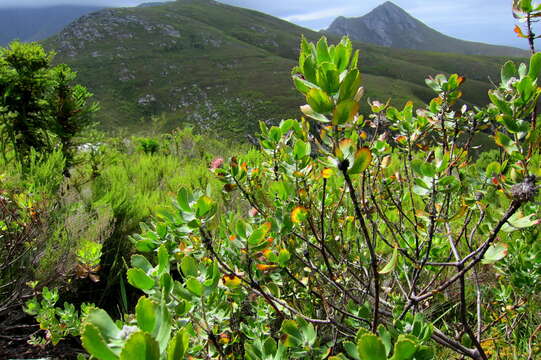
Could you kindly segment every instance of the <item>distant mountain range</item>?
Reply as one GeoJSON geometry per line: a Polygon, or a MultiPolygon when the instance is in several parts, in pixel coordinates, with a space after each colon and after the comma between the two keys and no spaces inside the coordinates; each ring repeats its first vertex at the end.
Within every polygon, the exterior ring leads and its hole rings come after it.
{"type": "MultiPolygon", "coordinates": [[[[259,120],[274,121],[299,115],[298,106],[304,103],[292,85],[290,71],[297,61],[300,38],[303,33],[310,41],[317,41],[321,34],[259,12],[226,5],[213,0],[178,0],[174,2],[148,7],[106,9],[84,16],[73,22],[60,33],[44,42],[47,48],[58,52],[56,61],[68,64],[78,72],[80,81],[94,93],[102,108],[98,115],[104,129],[128,128],[132,131],[147,129],[157,122],[148,120],[157,115],[164,130],[184,124],[230,137],[256,131],[259,120]]],[[[425,76],[457,72],[467,77],[464,87],[464,102],[481,105],[487,102],[487,91],[491,86],[488,78],[497,79],[500,66],[506,59],[451,54],[433,53],[390,48],[355,42],[355,47],[361,50],[360,64],[367,98],[386,100],[390,97],[396,106],[401,106],[409,99],[419,104],[429,101],[433,95],[424,83],[425,76]]],[[[336,42],[340,38],[331,34],[329,41],[336,42]]],[[[362,111],[368,109],[363,100],[362,111]]]]}
{"type": "Polygon", "coordinates": [[[16,39],[26,42],[42,40],[59,32],[67,25],[81,16],[101,9],[104,7],[69,5],[58,5],[60,6],[40,7],[0,8],[0,46],[5,46],[10,42],[16,39]]]}
{"type": "Polygon", "coordinates": [[[528,52],[518,48],[492,45],[461,40],[447,36],[429,27],[390,1],[389,0],[364,16],[351,18],[338,17],[325,32],[340,36],[347,35],[354,40],[390,47],[429,51],[457,53],[471,55],[522,57],[528,56],[528,52]]]}

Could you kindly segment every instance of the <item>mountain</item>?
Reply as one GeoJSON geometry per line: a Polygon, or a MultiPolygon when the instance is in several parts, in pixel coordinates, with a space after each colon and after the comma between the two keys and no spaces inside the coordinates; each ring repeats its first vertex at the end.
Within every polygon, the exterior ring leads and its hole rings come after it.
{"type": "Polygon", "coordinates": [[[71,22],[83,15],[102,9],[102,7],[90,6],[66,5],[58,5],[60,6],[40,7],[0,8],[0,46],[5,46],[10,42],[16,39],[26,42],[44,39],[53,35],[60,31],[71,22]]]}
{"type": "MultiPolygon", "coordinates": [[[[319,40],[321,34],[259,12],[231,6],[209,0],[179,0],[171,3],[149,7],[107,9],[84,16],[72,23],[60,33],[44,42],[46,48],[57,51],[56,61],[68,64],[80,74],[78,80],[89,88],[102,104],[98,118],[104,128],[109,130],[127,128],[131,131],[145,131],[158,125],[160,130],[168,130],[183,124],[189,124],[205,131],[214,131],[220,135],[232,137],[256,131],[258,120],[274,121],[299,115],[298,108],[304,101],[293,87],[290,75],[291,68],[296,64],[300,39],[302,33],[311,41],[319,40]]],[[[464,100],[471,104],[483,104],[487,102],[487,91],[490,87],[489,78],[498,78],[500,66],[506,59],[392,49],[375,45],[356,43],[361,52],[360,65],[368,98],[384,100],[391,97],[395,106],[401,106],[409,99],[419,104],[428,101],[433,95],[423,82],[428,75],[457,72],[469,78],[464,87],[464,100]]],[[[332,36],[328,41],[335,42],[340,38],[332,36]]]]}
{"type": "Polygon", "coordinates": [[[352,39],[363,42],[396,48],[401,48],[430,51],[457,53],[471,55],[502,56],[511,57],[528,57],[528,51],[517,48],[492,45],[461,40],[447,36],[429,27],[390,1],[389,0],[364,16],[353,18],[339,17],[331,24],[326,33],[342,36],[347,35],[352,39]]]}

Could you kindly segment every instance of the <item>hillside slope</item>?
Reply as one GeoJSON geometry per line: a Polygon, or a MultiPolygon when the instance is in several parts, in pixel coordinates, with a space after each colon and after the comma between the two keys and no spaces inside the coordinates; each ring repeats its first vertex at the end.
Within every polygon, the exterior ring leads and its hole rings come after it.
{"type": "Polygon", "coordinates": [[[431,28],[412,16],[394,3],[387,1],[364,16],[351,18],[338,17],[325,32],[339,36],[348,35],[353,40],[391,47],[430,51],[456,53],[472,55],[519,57],[527,56],[527,51],[513,47],[499,46],[461,40],[447,36],[431,28]]]}
{"type": "Polygon", "coordinates": [[[59,32],[69,23],[83,15],[102,9],[102,7],[92,6],[64,5],[40,7],[0,8],[0,46],[5,46],[10,42],[16,39],[26,42],[41,40],[51,36],[59,32]]]}
{"type": "MultiPolygon", "coordinates": [[[[276,121],[285,117],[298,116],[298,106],[304,103],[291,84],[290,72],[296,61],[300,37],[303,33],[309,40],[318,40],[321,34],[297,26],[277,18],[254,11],[226,5],[210,0],[178,0],[161,6],[112,9],[103,10],[83,17],[71,24],[59,34],[45,42],[47,47],[58,52],[57,62],[66,62],[79,72],[79,80],[95,93],[102,106],[99,118],[105,129],[114,129],[127,127],[131,130],[147,129],[154,125],[148,119],[154,115],[160,115],[160,129],[170,129],[183,124],[191,124],[203,130],[214,131],[219,135],[234,136],[255,131],[259,120],[276,121]]],[[[390,96],[398,107],[410,98],[418,103],[429,100],[431,94],[424,84],[425,76],[442,72],[460,72],[468,78],[465,88],[465,101],[476,104],[485,104],[489,76],[495,78],[504,59],[420,52],[394,49],[358,43],[357,47],[361,49],[361,65],[368,97],[385,100],[390,96]]]]}

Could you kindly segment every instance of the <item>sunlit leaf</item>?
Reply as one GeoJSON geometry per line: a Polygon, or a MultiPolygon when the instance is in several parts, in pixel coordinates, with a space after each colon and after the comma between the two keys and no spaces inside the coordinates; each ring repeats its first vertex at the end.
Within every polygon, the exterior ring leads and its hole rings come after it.
{"type": "Polygon", "coordinates": [[[291,221],[298,224],[304,221],[308,215],[308,213],[307,209],[301,206],[297,206],[291,213],[291,221]]]}
{"type": "Polygon", "coordinates": [[[349,169],[348,173],[353,174],[358,174],[364,172],[369,166],[372,160],[372,155],[371,151],[367,147],[363,147],[355,153],[353,166],[349,169]]]}
{"type": "Polygon", "coordinates": [[[506,244],[498,243],[499,244],[495,244],[491,245],[485,254],[482,261],[483,264],[493,264],[502,259],[506,256],[508,252],[508,248],[506,244]]]}
{"type": "Polygon", "coordinates": [[[235,275],[226,275],[228,274],[224,275],[222,279],[225,286],[231,289],[234,289],[239,287],[241,283],[241,279],[235,275]]]}
{"type": "Polygon", "coordinates": [[[383,269],[378,272],[381,274],[387,274],[393,271],[396,267],[398,260],[398,249],[395,247],[393,251],[393,253],[390,260],[389,261],[383,269]]]}

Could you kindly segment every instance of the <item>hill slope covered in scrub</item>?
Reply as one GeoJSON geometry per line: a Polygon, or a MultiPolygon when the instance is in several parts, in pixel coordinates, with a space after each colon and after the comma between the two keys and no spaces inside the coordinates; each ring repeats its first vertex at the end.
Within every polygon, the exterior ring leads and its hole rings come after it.
{"type": "MultiPolygon", "coordinates": [[[[56,36],[44,41],[47,47],[58,52],[56,61],[66,63],[79,72],[79,80],[93,92],[103,107],[98,116],[104,128],[147,129],[152,123],[148,120],[153,116],[160,116],[160,130],[167,130],[183,124],[190,124],[202,130],[213,130],[220,135],[231,136],[253,132],[259,120],[275,121],[298,114],[298,105],[302,103],[290,80],[290,71],[297,57],[299,40],[302,35],[313,41],[319,39],[320,34],[263,13],[226,5],[212,0],[181,0],[157,6],[108,9],[84,16],[71,24],[56,36]]],[[[395,105],[400,106],[410,99],[418,103],[428,101],[432,94],[423,81],[429,75],[457,72],[467,77],[464,100],[472,104],[484,104],[487,100],[486,92],[490,87],[489,78],[498,76],[500,66],[506,59],[487,57],[423,52],[356,43],[361,52],[360,62],[368,98],[385,100],[391,96],[395,105]]],[[[336,42],[339,37],[331,37],[329,41],[336,42]]]]}

